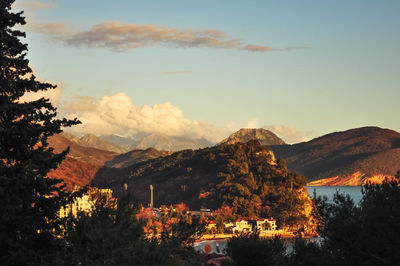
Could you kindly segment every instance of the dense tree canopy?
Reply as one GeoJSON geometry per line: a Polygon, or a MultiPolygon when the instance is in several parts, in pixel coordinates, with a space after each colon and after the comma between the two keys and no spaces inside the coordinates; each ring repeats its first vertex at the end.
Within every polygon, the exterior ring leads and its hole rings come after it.
{"type": "Polygon", "coordinates": [[[27,45],[21,42],[20,38],[25,37],[25,33],[12,28],[16,26],[26,24],[22,13],[15,13],[10,9],[14,0],[1,0],[0,5],[0,237],[1,263],[7,265],[24,265],[33,264],[44,265],[54,241],[53,237],[60,229],[60,222],[57,218],[57,210],[72,196],[65,191],[61,180],[47,178],[48,171],[56,168],[66,155],[67,151],[55,155],[52,149],[48,147],[47,140],[49,136],[61,132],[61,128],[79,123],[75,120],[58,119],[56,109],[47,99],[43,98],[25,103],[20,100],[25,94],[54,89],[54,85],[37,81],[30,68],[27,56],[27,45]]]}

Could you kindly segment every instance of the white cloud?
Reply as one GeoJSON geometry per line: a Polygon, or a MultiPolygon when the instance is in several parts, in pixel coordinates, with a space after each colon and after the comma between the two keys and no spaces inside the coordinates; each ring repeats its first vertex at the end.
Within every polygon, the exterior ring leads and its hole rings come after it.
{"type": "Polygon", "coordinates": [[[284,125],[266,125],[262,127],[273,132],[283,139],[286,142],[291,144],[306,141],[310,140],[306,137],[295,128],[290,126],[284,125]]]}
{"type": "MultiPolygon", "coordinates": [[[[107,134],[115,134],[123,136],[133,135],[145,133],[156,133],[193,139],[204,138],[212,142],[217,143],[238,129],[236,123],[232,121],[228,122],[224,127],[220,127],[201,121],[192,120],[185,118],[181,109],[168,102],[151,106],[146,105],[142,106],[135,106],[132,102],[131,98],[122,92],[109,96],[104,96],[99,99],[87,96],[79,96],[68,102],[62,102],[60,98],[62,94],[62,89],[58,87],[55,89],[33,93],[28,93],[21,97],[20,101],[30,101],[38,99],[42,97],[49,98],[52,103],[59,108],[60,115],[70,118],[77,118],[83,123],[67,130],[79,135],[89,133],[98,135],[107,134]]],[[[286,143],[296,143],[310,140],[295,128],[287,125],[278,125],[265,125],[263,128],[270,130],[282,138],[286,143]]],[[[259,118],[253,118],[248,121],[246,128],[258,128],[259,118]]]]}
{"type": "Polygon", "coordinates": [[[258,122],[259,122],[258,118],[251,118],[253,119],[249,119],[251,120],[247,123],[246,128],[258,128],[258,122]]]}
{"type": "Polygon", "coordinates": [[[125,94],[120,92],[110,96],[103,96],[99,100],[89,97],[80,97],[64,105],[62,109],[63,114],[69,118],[77,117],[83,123],[70,129],[77,134],[92,133],[97,135],[104,134],[133,135],[141,133],[157,133],[175,136],[185,137],[194,139],[203,138],[213,142],[218,142],[229,133],[226,129],[222,128],[200,121],[191,120],[184,117],[182,110],[168,102],[151,106],[135,106],[132,102],[131,98],[125,94]]]}

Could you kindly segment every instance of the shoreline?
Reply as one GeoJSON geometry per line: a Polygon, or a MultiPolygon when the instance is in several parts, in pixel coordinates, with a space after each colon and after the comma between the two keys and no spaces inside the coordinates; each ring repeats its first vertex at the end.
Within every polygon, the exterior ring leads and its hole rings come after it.
{"type": "MultiPolygon", "coordinates": [[[[194,241],[196,242],[194,243],[210,240],[212,241],[225,240],[232,238],[235,234],[205,234],[199,239],[194,241]]],[[[293,239],[297,238],[297,234],[293,232],[285,232],[281,233],[275,232],[277,233],[259,234],[260,238],[268,239],[272,239],[276,236],[278,236],[283,239],[293,239]]],[[[319,237],[320,236],[316,234],[310,235],[312,234],[307,234],[302,237],[302,238],[306,239],[310,239],[315,237],[319,237]]]]}

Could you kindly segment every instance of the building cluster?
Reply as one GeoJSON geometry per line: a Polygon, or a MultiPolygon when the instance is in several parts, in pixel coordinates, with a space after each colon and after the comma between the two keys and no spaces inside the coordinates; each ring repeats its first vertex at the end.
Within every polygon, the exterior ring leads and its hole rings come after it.
{"type": "Polygon", "coordinates": [[[110,200],[114,200],[112,197],[112,189],[100,189],[92,187],[88,191],[88,192],[80,197],[76,198],[73,202],[63,207],[59,211],[59,218],[63,218],[71,215],[76,218],[79,212],[83,212],[90,213],[93,209],[95,205],[96,200],[102,197],[110,200]]]}
{"type": "Polygon", "coordinates": [[[225,230],[234,233],[250,232],[254,232],[256,231],[261,233],[275,231],[277,230],[276,220],[272,218],[268,219],[264,219],[250,220],[248,221],[243,219],[239,219],[234,222],[236,223],[225,223],[225,230]]]}

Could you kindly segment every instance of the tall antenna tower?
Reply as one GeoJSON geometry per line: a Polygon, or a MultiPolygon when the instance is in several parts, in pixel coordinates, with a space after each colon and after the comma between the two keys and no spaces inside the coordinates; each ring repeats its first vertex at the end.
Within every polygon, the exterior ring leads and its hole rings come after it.
{"type": "Polygon", "coordinates": [[[150,207],[152,210],[153,208],[153,186],[152,185],[148,186],[150,187],[151,194],[150,207]]]}

